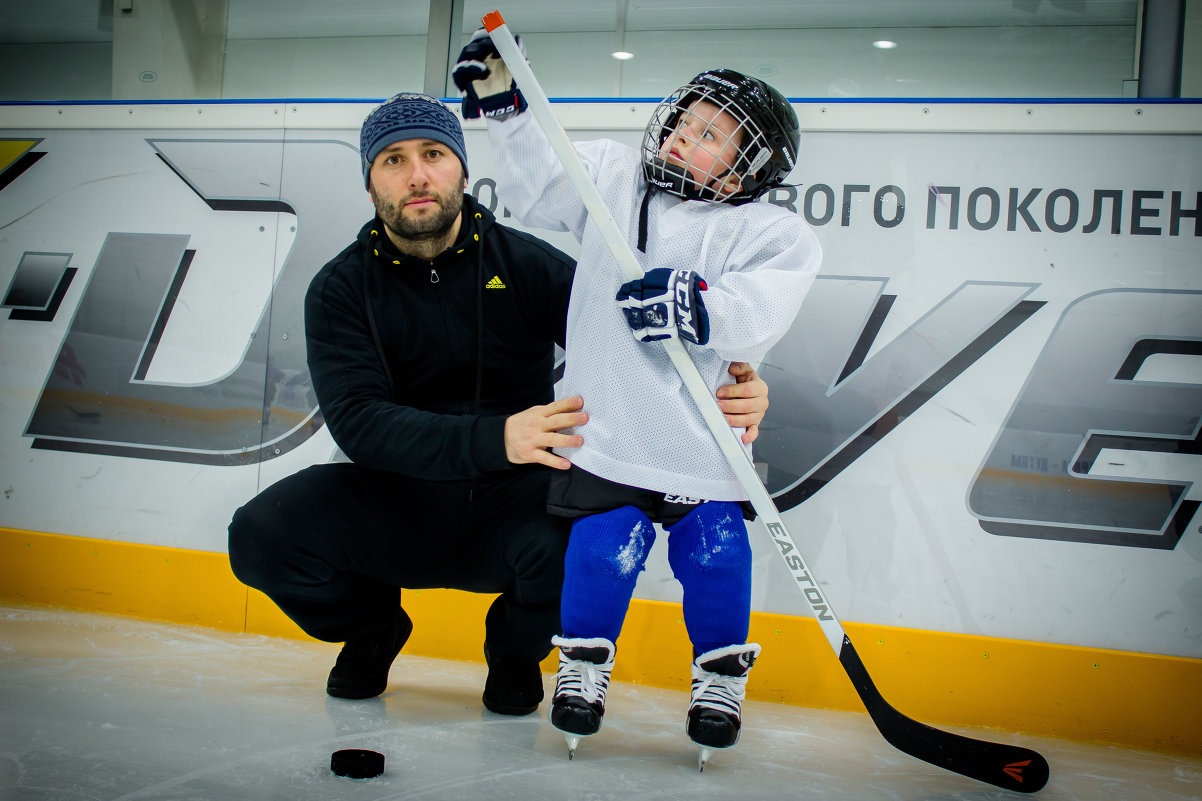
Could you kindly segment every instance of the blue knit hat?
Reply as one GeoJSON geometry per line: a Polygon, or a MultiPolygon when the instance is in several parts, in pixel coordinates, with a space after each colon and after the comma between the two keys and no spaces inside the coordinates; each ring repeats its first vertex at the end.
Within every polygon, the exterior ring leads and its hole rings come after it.
{"type": "Polygon", "coordinates": [[[372,163],[382,150],[395,142],[411,139],[430,139],[444,144],[454,152],[463,167],[465,178],[467,174],[467,163],[462,127],[456,116],[434,97],[418,93],[399,93],[373,110],[363,122],[360,137],[360,147],[365,188],[369,183],[369,176],[372,163]]]}

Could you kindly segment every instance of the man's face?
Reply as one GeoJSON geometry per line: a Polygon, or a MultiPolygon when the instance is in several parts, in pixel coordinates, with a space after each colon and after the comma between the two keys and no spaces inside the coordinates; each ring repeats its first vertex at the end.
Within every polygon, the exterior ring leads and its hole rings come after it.
{"type": "Polygon", "coordinates": [[[459,159],[445,144],[427,139],[397,141],[385,148],[374,160],[370,172],[369,193],[381,219],[390,230],[403,239],[413,240],[436,239],[447,234],[458,220],[461,211],[466,180],[459,159]]]}
{"type": "Polygon", "coordinates": [[[679,119],[674,131],[665,138],[659,153],[661,159],[685,168],[692,179],[700,186],[708,187],[722,194],[729,194],[739,189],[738,179],[729,174],[737,159],[743,134],[737,121],[729,114],[708,101],[698,100],[679,119]]]}

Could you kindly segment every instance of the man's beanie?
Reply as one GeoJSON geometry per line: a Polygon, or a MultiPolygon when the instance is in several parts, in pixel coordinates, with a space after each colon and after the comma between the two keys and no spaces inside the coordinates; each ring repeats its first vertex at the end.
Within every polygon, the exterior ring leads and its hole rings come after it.
{"type": "Polygon", "coordinates": [[[466,178],[467,164],[462,126],[456,116],[434,97],[417,93],[399,93],[373,110],[363,122],[360,137],[360,148],[365,188],[369,183],[369,175],[372,163],[382,150],[395,142],[411,139],[430,139],[444,144],[452,150],[461,163],[466,178]]]}

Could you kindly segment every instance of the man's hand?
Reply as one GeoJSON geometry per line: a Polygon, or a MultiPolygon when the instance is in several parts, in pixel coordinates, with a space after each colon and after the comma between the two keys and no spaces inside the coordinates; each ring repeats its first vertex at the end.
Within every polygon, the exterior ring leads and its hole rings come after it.
{"type": "Polygon", "coordinates": [[[717,391],[718,405],[723,412],[729,425],[746,429],[741,439],[744,444],[751,444],[758,436],[760,424],[768,407],[768,386],[747,363],[735,362],[730,365],[729,373],[736,378],[736,383],[720,387],[717,391]]]}
{"type": "Polygon", "coordinates": [[[582,436],[557,433],[563,429],[583,425],[589,420],[587,413],[580,411],[583,407],[583,399],[578,396],[559,400],[544,406],[536,406],[511,416],[505,421],[504,438],[507,458],[511,464],[539,463],[556,469],[565,470],[571,466],[570,461],[557,455],[548,450],[553,447],[580,447],[583,443],[582,436]]]}

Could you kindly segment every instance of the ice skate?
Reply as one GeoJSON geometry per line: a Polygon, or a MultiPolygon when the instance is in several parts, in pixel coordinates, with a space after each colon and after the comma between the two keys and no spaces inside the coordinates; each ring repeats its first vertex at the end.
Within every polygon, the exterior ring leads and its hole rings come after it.
{"type": "Polygon", "coordinates": [[[691,701],[687,716],[686,730],[691,740],[700,746],[699,770],[703,771],[713,749],[728,748],[737,743],[741,729],[741,704],[744,698],[747,675],[761,649],[757,643],[731,645],[709,651],[697,657],[692,665],[691,701]]]}
{"type": "Polygon", "coordinates": [[[605,638],[564,638],[556,636],[552,638],[552,644],[560,647],[560,657],[555,690],[549,713],[550,722],[565,734],[570,760],[583,737],[593,735],[599,730],[604,716],[604,703],[614,659],[615,645],[605,638]]]}

